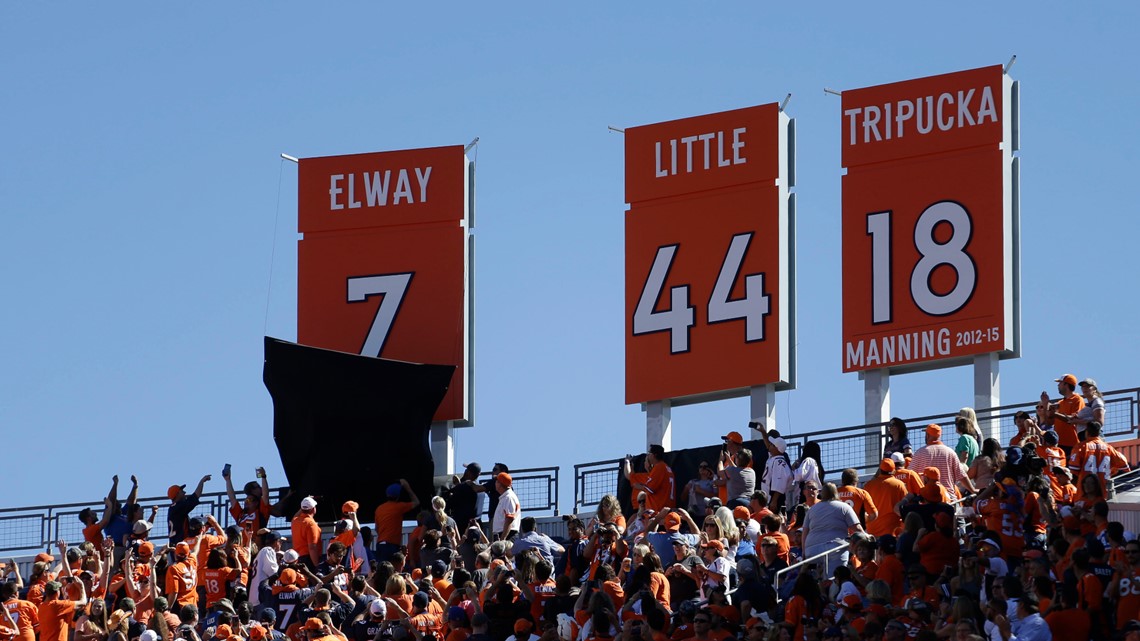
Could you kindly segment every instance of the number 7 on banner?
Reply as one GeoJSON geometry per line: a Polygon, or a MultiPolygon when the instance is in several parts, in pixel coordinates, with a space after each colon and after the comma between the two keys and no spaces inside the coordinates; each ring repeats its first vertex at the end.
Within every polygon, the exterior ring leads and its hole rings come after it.
{"type": "Polygon", "coordinates": [[[347,302],[352,303],[365,302],[369,296],[379,295],[383,296],[360,352],[363,356],[380,357],[414,272],[352,277],[347,278],[347,302]]]}

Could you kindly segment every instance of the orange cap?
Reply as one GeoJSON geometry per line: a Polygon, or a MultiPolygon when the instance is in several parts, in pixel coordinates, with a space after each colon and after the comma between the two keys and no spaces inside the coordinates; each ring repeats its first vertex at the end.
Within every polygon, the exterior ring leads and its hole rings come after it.
{"type": "Polygon", "coordinates": [[[183,542],[179,542],[175,547],[175,554],[180,556],[184,556],[190,554],[190,547],[187,543],[183,542]]]}
{"type": "Polygon", "coordinates": [[[45,552],[46,553],[40,553],[35,556],[34,562],[38,562],[51,563],[55,561],[55,557],[45,552]]]}
{"type": "Polygon", "coordinates": [[[281,572],[278,579],[281,585],[293,585],[297,582],[298,576],[297,571],[291,568],[287,568],[281,572]]]}
{"type": "Polygon", "coordinates": [[[526,634],[530,633],[533,628],[532,623],[525,619],[521,618],[515,621],[514,628],[514,632],[517,634],[526,634]]]}
{"type": "Polygon", "coordinates": [[[345,502],[342,506],[342,513],[354,513],[359,511],[359,503],[350,500],[345,502]]]}
{"type": "Polygon", "coordinates": [[[722,552],[725,548],[722,542],[718,540],[713,540],[706,543],[703,547],[714,549],[722,552]]]}
{"type": "Polygon", "coordinates": [[[679,531],[682,520],[680,516],[675,513],[671,512],[666,514],[662,522],[666,530],[670,532],[675,532],[679,531]]]}
{"type": "Polygon", "coordinates": [[[751,515],[747,507],[741,506],[737,506],[733,508],[733,515],[734,519],[739,519],[746,520],[750,519],[751,515]]]}
{"type": "Polygon", "coordinates": [[[217,627],[215,631],[214,636],[218,639],[228,639],[233,635],[232,628],[226,624],[222,624],[217,627]]]}
{"type": "Polygon", "coordinates": [[[512,483],[512,478],[508,473],[504,472],[500,472],[494,479],[506,487],[511,487],[512,483]]]}
{"type": "Polygon", "coordinates": [[[139,556],[144,557],[148,557],[152,555],[154,551],[154,544],[148,541],[145,541],[139,545],[138,552],[139,556]]]}
{"type": "Polygon", "coordinates": [[[324,628],[324,622],[318,618],[314,617],[306,620],[306,621],[303,627],[307,630],[320,630],[324,628]]]}
{"type": "Polygon", "coordinates": [[[931,423],[925,428],[925,432],[928,437],[940,438],[942,434],[942,429],[940,425],[931,423]]]}
{"type": "Polygon", "coordinates": [[[248,628],[249,637],[251,641],[263,641],[266,637],[266,632],[265,628],[255,623],[248,628]]]}
{"type": "Polygon", "coordinates": [[[185,485],[172,485],[168,488],[167,495],[170,500],[175,500],[180,492],[185,488],[185,485]]]}
{"type": "Polygon", "coordinates": [[[742,435],[738,432],[734,431],[730,431],[727,435],[722,436],[722,440],[732,442],[738,444],[742,444],[743,440],[742,435]]]}
{"type": "Polygon", "coordinates": [[[893,473],[896,468],[895,463],[892,459],[888,458],[882,460],[879,467],[880,470],[889,473],[893,473]]]}
{"type": "Polygon", "coordinates": [[[1058,379],[1055,379],[1055,382],[1064,382],[1075,388],[1078,384],[1078,381],[1075,375],[1071,374],[1065,374],[1064,376],[1058,379]]]}
{"type": "Polygon", "coordinates": [[[930,466],[923,469],[922,474],[927,478],[936,481],[940,481],[940,470],[936,467],[930,466]]]}

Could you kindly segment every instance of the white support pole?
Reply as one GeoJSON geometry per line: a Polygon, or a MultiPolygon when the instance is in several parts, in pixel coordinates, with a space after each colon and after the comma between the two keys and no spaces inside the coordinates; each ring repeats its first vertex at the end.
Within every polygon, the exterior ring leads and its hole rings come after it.
{"type": "MultiPolygon", "coordinates": [[[[891,419],[889,369],[877,369],[864,372],[864,385],[865,421],[866,425],[885,423],[891,419]]],[[[876,426],[867,428],[864,447],[865,451],[865,465],[872,469],[877,467],[881,454],[881,446],[882,428],[876,426]]]]}
{"type": "MultiPolygon", "coordinates": [[[[777,429],[776,422],[776,405],[775,384],[770,384],[762,386],[755,386],[750,388],[750,421],[758,421],[767,430],[777,429]]],[[[750,441],[762,438],[760,431],[753,427],[751,430],[750,441]]]]}
{"type": "MultiPolygon", "coordinates": [[[[996,352],[974,355],[974,410],[997,407],[1001,406],[1000,397],[1000,384],[999,365],[1000,361],[996,352]]],[[[1000,420],[994,414],[985,419],[979,419],[979,427],[984,437],[993,438],[1000,440],[1000,420]]]]}
{"type": "Polygon", "coordinates": [[[434,467],[433,473],[435,477],[444,477],[452,475],[456,467],[455,458],[455,429],[451,421],[433,422],[430,431],[430,448],[433,459],[434,467]]]}
{"type": "Polygon", "coordinates": [[[646,446],[660,444],[666,452],[671,450],[671,401],[667,399],[659,401],[650,401],[645,404],[646,420],[646,446]]]}

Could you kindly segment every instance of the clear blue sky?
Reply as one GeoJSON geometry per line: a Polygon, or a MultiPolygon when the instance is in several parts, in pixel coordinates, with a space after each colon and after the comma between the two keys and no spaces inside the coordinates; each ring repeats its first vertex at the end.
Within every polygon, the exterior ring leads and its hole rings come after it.
{"type": "MultiPolygon", "coordinates": [[[[140,475],[145,495],[213,473],[210,490],[222,490],[219,469],[228,460],[243,481],[264,464],[274,484],[284,481],[271,435],[272,405],[261,381],[262,335],[295,339],[296,267],[296,166],[279,161],[281,151],[300,157],[466,143],[478,135],[477,316],[477,426],[459,436],[459,459],[564,466],[564,509],[569,510],[572,465],[642,450],[644,414],[623,402],[623,147],[606,125],[629,126],[792,98],[787,110],[799,124],[799,390],[779,395],[777,420],[790,433],[862,422],[862,382],[840,372],[840,101],[822,88],[846,89],[1005,62],[1018,54],[1012,74],[1022,85],[1024,358],[1002,363],[1004,401],[1030,400],[1063,372],[1097,378],[1103,390],[1140,385],[1134,188],[1140,105],[1138,7],[1122,2],[1087,11],[1071,3],[693,3],[501,4],[343,3],[58,5],[8,2],[0,6],[0,301],[0,415],[8,479],[0,501],[5,506],[97,499],[112,473],[140,475]]],[[[954,410],[973,401],[970,368],[893,378],[894,413],[904,416],[954,410]]],[[[675,448],[706,444],[748,420],[746,399],[673,410],[675,448]]]]}

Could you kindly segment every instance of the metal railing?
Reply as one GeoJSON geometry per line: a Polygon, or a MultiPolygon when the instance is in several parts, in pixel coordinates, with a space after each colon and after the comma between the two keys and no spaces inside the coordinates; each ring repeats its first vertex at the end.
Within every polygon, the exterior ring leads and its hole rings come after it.
{"type": "MultiPolygon", "coordinates": [[[[103,503],[102,498],[88,502],[0,509],[0,553],[17,555],[32,554],[52,549],[54,542],[61,539],[72,545],[83,541],[83,525],[77,516],[85,507],[95,509],[101,516],[103,503]]],[[[559,516],[558,501],[559,467],[543,467],[512,471],[512,484],[526,514],[537,516],[559,516]]],[[[150,535],[151,540],[160,541],[169,536],[167,513],[171,504],[168,497],[144,497],[136,500],[143,508],[143,517],[151,521],[151,508],[157,509],[150,535]]],[[[212,515],[224,528],[233,522],[229,509],[228,495],[223,492],[202,493],[199,503],[191,513],[190,517],[212,515]]],[[[266,525],[271,529],[282,531],[290,530],[290,518],[271,517],[266,525]]],[[[288,488],[270,489],[271,500],[276,501],[288,488]]]]}
{"type": "MultiPolygon", "coordinates": [[[[840,552],[849,547],[849,543],[845,542],[823,552],[801,560],[777,571],[774,577],[774,588],[777,594],[780,595],[780,577],[796,570],[798,575],[798,569],[818,559],[827,557],[832,554],[840,552]]],[[[824,578],[830,578],[831,575],[825,559],[824,568],[824,578]]]]}
{"type": "MultiPolygon", "coordinates": [[[[525,516],[559,516],[558,495],[559,476],[560,468],[556,466],[513,470],[509,471],[512,481],[512,488],[518,497],[525,516]]],[[[484,482],[494,477],[489,473],[485,473],[479,477],[479,482],[484,482]]],[[[488,522],[492,515],[484,514],[488,522]]]]}
{"type": "Polygon", "coordinates": [[[575,465],[574,507],[573,511],[576,515],[583,508],[595,508],[603,497],[607,494],[616,494],[621,471],[620,467],[622,459],[618,458],[588,463],[575,465]]]}
{"type": "MultiPolygon", "coordinates": [[[[102,514],[103,499],[89,502],[0,509],[0,552],[36,552],[51,548],[54,542],[62,539],[71,544],[77,544],[83,541],[83,525],[77,517],[84,508],[91,508],[102,514]]],[[[143,517],[153,522],[149,537],[155,540],[161,540],[169,536],[167,512],[171,504],[168,497],[143,497],[136,501],[143,507],[143,517]],[[151,519],[152,508],[157,510],[155,518],[151,519]]],[[[232,523],[227,494],[223,492],[202,493],[199,503],[189,515],[200,517],[211,515],[224,527],[232,523]]],[[[272,516],[266,526],[276,530],[289,529],[289,520],[272,516]]],[[[270,489],[272,501],[288,488],[270,489]]]]}
{"type": "MultiPolygon", "coordinates": [[[[784,434],[788,455],[793,462],[798,459],[804,445],[812,440],[821,446],[823,467],[828,471],[828,478],[837,477],[843,469],[854,468],[862,476],[873,474],[879,464],[880,454],[886,443],[886,423],[838,427],[799,434],[784,434]]],[[[594,507],[604,494],[616,493],[620,458],[575,465],[575,510],[594,507]]],[[[1140,387],[1103,392],[1105,404],[1105,418],[1102,436],[1107,440],[1135,435],[1140,416],[1140,387]]],[[[1013,419],[1016,413],[1024,410],[1033,416],[1037,401],[1026,402],[976,410],[978,421],[984,433],[988,433],[986,426],[996,422],[1000,441],[1004,447],[1018,431],[1013,419]]],[[[905,419],[910,440],[916,450],[924,444],[924,428],[934,422],[943,427],[944,432],[953,433],[957,411],[905,419]]],[[[688,479],[678,479],[679,485],[688,479]]]]}

